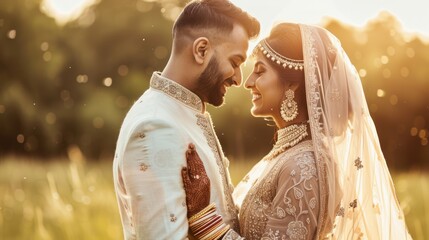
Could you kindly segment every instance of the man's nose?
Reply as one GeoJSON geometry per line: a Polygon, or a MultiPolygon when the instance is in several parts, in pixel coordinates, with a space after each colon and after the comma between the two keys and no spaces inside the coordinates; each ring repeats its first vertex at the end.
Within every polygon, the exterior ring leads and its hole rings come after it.
{"type": "Polygon", "coordinates": [[[252,76],[252,75],[253,74],[249,75],[247,79],[245,80],[244,87],[247,89],[249,89],[254,86],[254,80],[252,76]]]}
{"type": "Polygon", "coordinates": [[[233,80],[234,84],[232,84],[237,86],[237,87],[241,86],[242,80],[242,71],[240,67],[236,72],[234,76],[233,75],[233,80]]]}

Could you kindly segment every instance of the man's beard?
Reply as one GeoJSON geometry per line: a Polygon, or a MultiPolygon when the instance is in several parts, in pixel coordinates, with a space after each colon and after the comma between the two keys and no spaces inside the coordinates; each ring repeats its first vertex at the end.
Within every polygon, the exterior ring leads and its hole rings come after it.
{"type": "Polygon", "coordinates": [[[216,57],[213,56],[206,68],[201,74],[197,81],[198,85],[195,90],[195,93],[205,102],[217,107],[222,105],[224,101],[224,93],[220,92],[224,84],[224,80],[222,75],[219,69],[219,64],[216,57]]]}

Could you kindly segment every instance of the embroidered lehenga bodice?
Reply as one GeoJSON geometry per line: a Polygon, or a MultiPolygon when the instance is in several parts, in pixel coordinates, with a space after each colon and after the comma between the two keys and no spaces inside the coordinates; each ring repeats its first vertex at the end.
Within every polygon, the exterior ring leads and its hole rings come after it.
{"type": "Polygon", "coordinates": [[[319,195],[315,162],[311,141],[305,141],[271,159],[263,159],[251,170],[237,187],[234,196],[241,207],[239,216],[240,220],[240,229],[241,235],[247,239],[313,239],[316,232],[318,212],[319,195]]]}
{"type": "Polygon", "coordinates": [[[234,190],[234,199],[237,206],[241,207],[239,216],[241,234],[248,239],[412,239],[408,232],[404,219],[404,214],[397,200],[393,183],[380,146],[376,129],[369,112],[360,77],[341,45],[339,40],[325,29],[314,26],[300,24],[304,61],[305,86],[311,141],[302,142],[269,160],[261,160],[234,190]]]}

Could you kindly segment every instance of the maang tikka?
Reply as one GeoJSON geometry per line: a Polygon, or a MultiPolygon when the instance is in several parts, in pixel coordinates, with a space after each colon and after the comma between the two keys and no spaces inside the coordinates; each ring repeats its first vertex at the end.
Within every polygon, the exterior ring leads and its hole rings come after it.
{"type": "Polygon", "coordinates": [[[296,101],[294,101],[294,91],[290,89],[288,89],[285,93],[285,100],[282,102],[280,111],[281,115],[282,118],[287,122],[294,120],[297,117],[298,113],[298,106],[296,101]]]}

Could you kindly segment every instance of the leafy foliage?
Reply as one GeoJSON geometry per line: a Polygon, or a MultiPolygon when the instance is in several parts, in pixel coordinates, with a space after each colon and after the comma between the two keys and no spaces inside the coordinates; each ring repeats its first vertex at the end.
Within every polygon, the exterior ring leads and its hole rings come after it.
{"type": "MultiPolygon", "coordinates": [[[[171,49],[171,35],[172,21],[186,1],[104,0],[89,8],[77,19],[63,26],[58,26],[53,19],[45,15],[40,9],[40,0],[0,1],[0,155],[15,153],[47,157],[64,155],[70,146],[78,146],[89,158],[96,159],[112,156],[121,122],[130,106],[148,87],[150,77],[153,71],[162,69],[166,63],[171,49]]],[[[417,38],[408,38],[395,18],[387,13],[383,13],[360,29],[345,25],[335,20],[326,21],[326,27],[338,37],[361,75],[369,106],[379,133],[381,143],[389,166],[399,169],[429,166],[429,84],[427,64],[429,60],[429,46],[417,38]]],[[[230,90],[226,100],[227,104],[220,109],[211,108],[217,132],[227,155],[237,158],[248,158],[259,157],[268,152],[274,130],[267,127],[263,120],[251,118],[249,111],[251,104],[249,93],[243,88],[230,90]]],[[[251,63],[244,67],[245,74],[251,72],[251,63]]]]}

